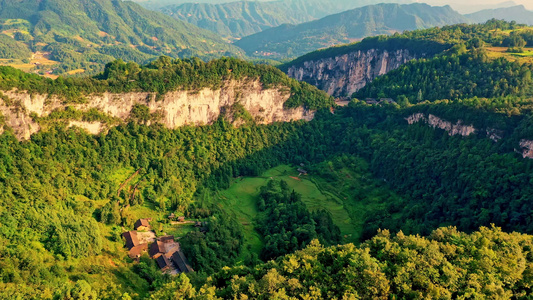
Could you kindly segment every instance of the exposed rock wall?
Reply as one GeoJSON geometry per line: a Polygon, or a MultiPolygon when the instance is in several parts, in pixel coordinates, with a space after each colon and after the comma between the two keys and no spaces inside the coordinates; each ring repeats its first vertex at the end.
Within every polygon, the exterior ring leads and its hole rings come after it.
{"type": "Polygon", "coordinates": [[[532,140],[528,140],[524,139],[520,141],[520,146],[522,150],[522,155],[524,158],[528,158],[533,159],[533,142],[532,140]]]}
{"type": "Polygon", "coordinates": [[[422,58],[411,53],[406,49],[389,52],[390,51],[375,49],[363,51],[358,51],[334,57],[304,62],[303,64],[289,67],[286,73],[291,77],[301,81],[305,81],[325,91],[332,96],[341,97],[349,96],[363,87],[375,78],[397,68],[413,59],[422,58]]]}
{"type": "MultiPolygon", "coordinates": [[[[102,112],[125,121],[129,118],[132,107],[137,104],[147,105],[152,113],[158,112],[161,117],[158,122],[169,128],[175,128],[185,125],[200,125],[213,123],[219,116],[224,109],[237,103],[241,105],[250,113],[257,123],[264,124],[297,120],[311,120],[314,116],[314,112],[306,110],[302,107],[293,109],[284,109],[284,103],[291,95],[279,89],[263,89],[261,83],[257,81],[238,82],[232,81],[226,83],[223,88],[217,90],[205,89],[198,91],[178,91],[165,94],[161,99],[157,99],[156,94],[139,92],[119,94],[107,93],[87,96],[86,104],[68,104],[79,110],[85,111],[95,108],[102,112]]],[[[42,117],[49,115],[53,110],[60,109],[64,107],[60,99],[46,95],[31,95],[26,92],[13,90],[2,93],[9,98],[11,103],[0,100],[0,112],[4,117],[6,125],[12,128],[19,139],[27,139],[40,129],[39,124],[32,119],[31,115],[42,117]]],[[[85,129],[92,133],[96,133],[106,128],[102,124],[82,122],[70,122],[69,126],[77,126],[85,129]]]]}
{"type": "Polygon", "coordinates": [[[455,135],[468,136],[472,134],[476,133],[476,129],[471,125],[464,125],[460,119],[456,124],[454,124],[448,121],[442,119],[434,115],[430,114],[427,116],[421,113],[417,113],[405,118],[410,125],[421,121],[426,123],[434,128],[439,128],[447,131],[449,135],[455,135]]]}

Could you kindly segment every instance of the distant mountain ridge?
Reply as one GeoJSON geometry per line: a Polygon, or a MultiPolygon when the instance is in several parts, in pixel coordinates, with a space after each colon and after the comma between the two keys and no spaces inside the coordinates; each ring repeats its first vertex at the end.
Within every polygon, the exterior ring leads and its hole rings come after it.
{"type": "Polygon", "coordinates": [[[478,23],[482,23],[493,18],[497,19],[501,19],[507,21],[515,21],[521,24],[533,25],[533,11],[527,10],[525,6],[521,5],[511,7],[492,9],[482,10],[478,12],[470,14],[464,15],[468,18],[474,22],[478,23]]]}
{"type": "Polygon", "coordinates": [[[106,63],[117,58],[134,61],[141,63],[158,56],[163,55],[178,57],[196,56],[209,58],[227,55],[242,56],[243,52],[239,49],[228,44],[215,34],[211,32],[172,18],[159,12],[150,11],[133,2],[117,0],[49,0],[45,1],[25,0],[0,0],[0,30],[30,47],[33,52],[40,51],[50,53],[52,59],[68,65],[64,70],[94,66],[96,71],[101,70],[106,63]]]}
{"type": "MultiPolygon", "coordinates": [[[[254,34],[270,28],[286,24],[298,24],[322,18],[329,15],[375,3],[371,0],[358,0],[354,1],[344,0],[277,0],[275,1],[241,1],[222,3],[193,3],[173,4],[161,7],[150,5],[154,1],[145,1],[140,3],[174,17],[212,31],[226,37],[238,38],[254,34]]],[[[388,2],[406,3],[411,1],[403,0],[392,0],[388,2]]],[[[161,4],[166,2],[161,0],[161,4]]]]}
{"type": "Polygon", "coordinates": [[[380,4],[367,6],[328,16],[319,20],[313,21],[298,25],[289,25],[285,24],[244,38],[234,44],[245,50],[249,56],[264,57],[285,58],[296,57],[318,49],[357,41],[365,37],[383,34],[391,34],[408,30],[420,29],[459,23],[465,23],[469,20],[447,6],[435,7],[424,4],[408,4],[404,5],[394,4],[380,4]]]}
{"type": "Polygon", "coordinates": [[[215,32],[225,37],[238,38],[256,33],[272,27],[275,27],[285,23],[298,24],[316,19],[304,11],[292,9],[282,1],[270,2],[258,2],[240,1],[221,4],[193,3],[188,3],[163,7],[160,11],[175,18],[215,32]]]}

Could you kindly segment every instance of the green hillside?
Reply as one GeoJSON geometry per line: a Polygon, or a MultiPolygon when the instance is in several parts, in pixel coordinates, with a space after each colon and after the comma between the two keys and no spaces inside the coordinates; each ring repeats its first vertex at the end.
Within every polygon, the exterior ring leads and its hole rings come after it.
{"type": "MultiPolygon", "coordinates": [[[[102,70],[106,63],[118,58],[139,63],[143,63],[161,55],[180,57],[198,56],[204,58],[211,58],[230,55],[241,56],[241,50],[229,45],[215,34],[157,12],[149,11],[134,3],[115,0],[78,0],[74,1],[54,0],[39,2],[27,0],[20,1],[2,0],[0,4],[0,31],[20,41],[19,44],[26,44],[32,52],[45,53],[45,58],[58,63],[53,67],[46,68],[43,72],[55,68],[54,73],[58,74],[75,69],[83,69],[90,74],[102,70]]],[[[29,56],[18,55],[18,58],[30,59],[29,56]]]]}
{"type": "Polygon", "coordinates": [[[493,20],[484,24],[478,25],[458,25],[407,33],[412,38],[424,40],[441,41],[446,40],[456,44],[448,51],[443,53],[437,57],[409,62],[401,67],[375,79],[353,95],[359,99],[391,97],[396,99],[405,96],[413,103],[421,102],[426,100],[433,101],[443,99],[455,100],[476,97],[492,98],[509,96],[528,97],[533,96],[531,76],[532,72],[531,47],[533,47],[533,28],[500,21],[493,20]]]}
{"type": "MultiPolygon", "coordinates": [[[[352,99],[342,108],[317,88],[289,78],[279,69],[232,58],[211,59],[159,57],[146,65],[114,59],[97,76],[47,78],[4,66],[0,67],[0,91],[18,91],[33,102],[36,94],[56,95],[63,101],[46,117],[31,113],[12,92],[0,94],[0,299],[97,300],[256,299],[529,299],[533,293],[533,83],[529,49],[533,46],[533,29],[513,23],[493,20],[481,25],[455,25],[364,39],[359,43],[311,53],[293,63],[369,48],[394,49],[405,47],[430,54],[375,79],[355,97],[392,97],[378,104],[352,99]],[[216,89],[231,80],[244,81],[250,79],[291,94],[284,106],[316,109],[313,120],[259,124],[251,121],[236,126],[222,115],[210,125],[167,128],[161,124],[150,124],[153,116],[145,105],[135,105],[124,122],[96,110],[80,111],[69,105],[82,104],[88,94],[146,92],[159,96],[174,90],[216,89]],[[131,256],[122,233],[133,230],[135,222],[146,218],[153,231],[142,233],[157,239],[172,234],[195,271],[180,274],[164,271],[165,255],[154,259],[145,252],[131,256]],[[18,140],[7,118],[18,120],[25,113],[42,127],[27,140],[18,140]],[[70,124],[74,121],[108,121],[112,126],[95,135],[70,124]]],[[[15,61],[37,46],[53,50],[67,58],[75,52],[63,51],[74,31],[94,50],[127,53],[129,39],[140,38],[146,33],[108,37],[124,47],[97,44],[101,38],[69,24],[90,14],[76,16],[66,13],[60,18],[3,19],[6,43],[0,50],[15,61]]],[[[3,15],[36,15],[34,2],[14,0],[0,10],[3,15]]],[[[115,21],[94,15],[111,33],[115,21]]],[[[46,12],[75,9],[67,3],[46,12]]],[[[113,8],[128,7],[127,2],[113,1],[113,8]]],[[[94,5],[99,2],[79,1],[75,4],[94,5]]],[[[60,2],[40,1],[42,7],[60,2]]]]}
{"type": "Polygon", "coordinates": [[[297,25],[284,25],[261,32],[244,38],[234,43],[245,50],[248,55],[259,57],[285,58],[296,57],[315,50],[336,45],[350,43],[371,36],[432,27],[466,22],[468,20],[448,7],[434,7],[424,4],[401,5],[395,4],[379,4],[364,7],[329,16],[319,20],[297,25]]]}

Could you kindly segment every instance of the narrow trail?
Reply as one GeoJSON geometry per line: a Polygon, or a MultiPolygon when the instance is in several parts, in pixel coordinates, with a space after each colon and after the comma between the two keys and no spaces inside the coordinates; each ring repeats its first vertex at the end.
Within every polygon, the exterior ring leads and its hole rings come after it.
{"type": "Polygon", "coordinates": [[[117,196],[119,196],[121,191],[135,176],[139,174],[142,169],[143,168],[139,168],[136,172],[131,175],[124,183],[122,183],[117,192],[117,196]]]}

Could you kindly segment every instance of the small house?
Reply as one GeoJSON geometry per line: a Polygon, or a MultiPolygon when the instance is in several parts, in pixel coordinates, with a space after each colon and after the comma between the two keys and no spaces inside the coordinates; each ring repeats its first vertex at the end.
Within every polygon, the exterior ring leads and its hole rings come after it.
{"type": "Polygon", "coordinates": [[[149,219],[140,219],[138,220],[137,220],[134,226],[135,230],[142,231],[146,231],[151,229],[149,222],[149,219]]]}
{"type": "Polygon", "coordinates": [[[164,243],[160,241],[157,241],[151,244],[149,252],[150,257],[155,258],[165,253],[166,252],[164,243]]]}
{"type": "Polygon", "coordinates": [[[396,104],[396,103],[393,99],[389,98],[381,98],[379,102],[380,104],[384,103],[389,104],[396,104]]]}
{"type": "Polygon", "coordinates": [[[184,216],[180,216],[179,218],[178,216],[178,222],[184,222],[185,221],[185,217],[184,216]]]}
{"type": "Polygon", "coordinates": [[[137,246],[141,244],[140,243],[137,236],[137,232],[135,231],[129,231],[122,234],[122,235],[124,238],[126,243],[126,247],[131,250],[132,248],[137,246]]]}
{"type": "Polygon", "coordinates": [[[194,225],[196,227],[202,227],[202,222],[198,221],[196,221],[194,225]]]}
{"type": "Polygon", "coordinates": [[[175,214],[173,213],[171,213],[168,217],[168,219],[174,219],[175,218],[175,214]]]}
{"type": "Polygon", "coordinates": [[[367,104],[372,105],[378,104],[378,101],[376,99],[372,98],[366,98],[365,101],[367,104]]]}
{"type": "Polygon", "coordinates": [[[298,168],[297,170],[300,174],[300,175],[304,174],[302,175],[307,175],[308,172],[302,168],[298,168]]]}
{"type": "Polygon", "coordinates": [[[128,253],[129,257],[132,259],[138,260],[142,255],[144,253],[148,250],[148,245],[146,244],[140,244],[142,245],[135,246],[130,249],[128,253]]]}
{"type": "Polygon", "coordinates": [[[177,251],[172,255],[171,259],[175,266],[179,274],[180,273],[185,273],[194,272],[188,261],[184,255],[181,251],[177,251]]]}
{"type": "Polygon", "coordinates": [[[174,243],[174,236],[170,235],[166,235],[168,236],[163,236],[158,238],[159,241],[165,244],[170,243],[174,243]]]}
{"type": "Polygon", "coordinates": [[[170,269],[171,265],[171,263],[169,259],[165,256],[164,255],[160,255],[160,256],[156,258],[156,261],[159,267],[162,271],[166,271],[166,270],[170,269]]]}

